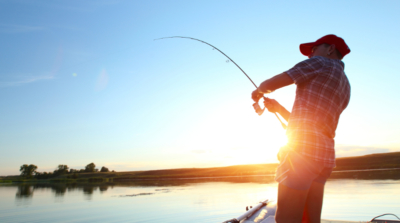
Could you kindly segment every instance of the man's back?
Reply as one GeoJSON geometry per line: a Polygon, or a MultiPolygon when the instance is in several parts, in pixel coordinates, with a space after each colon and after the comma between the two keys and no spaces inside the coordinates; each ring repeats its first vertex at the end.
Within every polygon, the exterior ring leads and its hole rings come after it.
{"type": "Polygon", "coordinates": [[[350,98],[350,84],[344,72],[344,64],[340,60],[330,59],[320,56],[316,56],[312,58],[301,62],[286,72],[293,80],[297,86],[295,102],[290,117],[287,133],[289,140],[288,146],[300,153],[329,167],[335,167],[334,139],[335,133],[340,115],[347,106],[350,98]]]}

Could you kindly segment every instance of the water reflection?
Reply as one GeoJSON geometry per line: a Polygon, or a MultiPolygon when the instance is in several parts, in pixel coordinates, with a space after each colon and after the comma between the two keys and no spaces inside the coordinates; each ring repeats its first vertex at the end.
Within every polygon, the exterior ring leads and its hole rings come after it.
{"type": "Polygon", "coordinates": [[[100,192],[104,192],[108,190],[108,186],[106,185],[100,185],[99,188],[100,192]]]}
{"type": "MultiPolygon", "coordinates": [[[[100,183],[64,183],[6,184],[0,185],[0,222],[26,222],[26,218],[38,222],[53,222],[66,214],[66,210],[75,214],[67,218],[72,222],[108,222],[118,216],[118,221],[130,223],[135,215],[135,222],[160,222],[173,223],[180,222],[221,222],[225,220],[242,214],[246,206],[253,205],[263,199],[275,199],[277,194],[277,184],[272,177],[259,176],[247,177],[211,178],[154,180],[129,181],[100,183]],[[155,216],[154,213],[162,213],[155,216]],[[26,209],[27,205],[31,209],[26,209]]],[[[393,213],[398,215],[400,194],[399,188],[400,180],[378,180],[332,179],[326,183],[324,200],[323,217],[327,219],[350,220],[367,220],[377,215],[387,212],[393,213]]]]}
{"type": "Polygon", "coordinates": [[[16,195],[16,199],[27,199],[32,198],[33,194],[33,186],[29,185],[19,185],[17,189],[16,195]]]}
{"type": "MultiPolygon", "coordinates": [[[[266,176],[231,177],[211,178],[198,178],[176,179],[147,180],[141,180],[129,181],[129,180],[117,182],[97,183],[34,183],[14,184],[8,186],[17,187],[16,199],[29,199],[33,197],[35,191],[40,190],[46,190],[50,189],[53,193],[55,197],[63,197],[67,192],[82,191],[82,192],[86,199],[91,199],[94,192],[98,190],[102,193],[106,192],[109,188],[113,188],[114,186],[133,187],[148,187],[152,186],[159,187],[180,186],[184,186],[188,184],[207,182],[218,182],[241,183],[258,183],[262,184],[275,182],[273,176],[266,176]]],[[[169,189],[156,189],[155,191],[162,193],[168,193],[169,189]]]]}
{"type": "MultiPolygon", "coordinates": [[[[56,197],[60,197],[64,196],[67,190],[67,186],[63,184],[56,184],[51,187],[52,191],[54,192],[56,197]]],[[[40,185],[38,186],[35,185],[36,188],[40,188],[40,185]]],[[[45,188],[47,187],[43,187],[41,188],[45,188]]]]}
{"type": "MultiPolygon", "coordinates": [[[[28,199],[32,198],[36,190],[46,190],[50,189],[53,193],[55,197],[63,197],[68,192],[81,191],[85,198],[90,200],[94,192],[98,191],[101,193],[105,193],[109,188],[113,188],[114,186],[131,187],[161,187],[184,186],[188,184],[208,182],[225,182],[238,184],[243,183],[250,183],[263,184],[274,183],[274,175],[260,175],[258,176],[241,176],[223,177],[215,178],[211,177],[191,178],[168,179],[150,180],[129,180],[129,179],[103,183],[83,183],[79,182],[71,183],[52,183],[48,182],[44,183],[35,183],[13,184],[9,186],[17,187],[16,199],[28,199]]],[[[345,171],[332,174],[331,179],[340,178],[376,179],[376,175],[368,171],[360,172],[352,172],[345,171]]],[[[168,190],[162,191],[157,191],[162,189],[157,189],[156,191],[165,193],[169,192],[168,190]]]]}
{"type": "Polygon", "coordinates": [[[99,188],[103,192],[107,190],[110,185],[102,185],[84,184],[80,184],[72,183],[74,184],[46,183],[34,183],[30,184],[22,184],[18,185],[18,184],[12,186],[17,187],[16,199],[29,199],[33,197],[34,191],[41,190],[45,190],[50,189],[53,193],[55,197],[61,197],[65,196],[66,192],[81,191],[89,198],[93,193],[95,191],[99,188]]]}

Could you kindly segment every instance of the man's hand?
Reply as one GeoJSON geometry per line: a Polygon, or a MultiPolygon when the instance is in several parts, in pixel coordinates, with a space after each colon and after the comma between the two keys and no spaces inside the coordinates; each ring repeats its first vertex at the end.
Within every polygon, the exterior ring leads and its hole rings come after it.
{"type": "Polygon", "coordinates": [[[261,98],[263,97],[263,93],[260,93],[257,88],[256,90],[252,92],[252,99],[256,102],[258,102],[260,99],[261,98]]]}
{"type": "Polygon", "coordinates": [[[268,110],[269,112],[276,113],[278,112],[279,113],[281,105],[275,100],[274,99],[264,98],[264,105],[268,110]]]}

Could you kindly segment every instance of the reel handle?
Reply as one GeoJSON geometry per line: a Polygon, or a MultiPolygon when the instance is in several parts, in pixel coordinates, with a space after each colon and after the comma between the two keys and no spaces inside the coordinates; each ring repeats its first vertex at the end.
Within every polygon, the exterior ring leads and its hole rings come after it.
{"type": "Polygon", "coordinates": [[[262,110],[261,108],[257,102],[253,104],[253,106],[256,112],[259,116],[261,116],[265,110],[265,106],[262,110]]]}

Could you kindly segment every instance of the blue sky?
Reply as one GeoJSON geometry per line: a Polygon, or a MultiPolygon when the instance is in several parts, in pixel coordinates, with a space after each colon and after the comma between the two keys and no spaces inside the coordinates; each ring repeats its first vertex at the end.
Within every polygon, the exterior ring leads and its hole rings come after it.
{"type": "MultiPolygon", "coordinates": [[[[398,62],[400,33],[398,29],[400,2],[396,1],[210,1],[21,1],[0,1],[0,115],[0,175],[17,174],[21,164],[36,164],[40,171],[51,171],[60,163],[79,169],[91,162],[118,171],[194,167],[222,166],[240,164],[276,162],[276,154],[280,146],[285,144],[285,133],[272,113],[260,117],[254,113],[250,96],[253,86],[233,63],[227,63],[225,57],[205,44],[185,39],[153,40],[165,36],[189,36],[209,42],[223,51],[242,67],[257,84],[290,68],[306,58],[299,53],[299,43],[314,41],[326,34],[335,34],[344,38],[353,51],[344,58],[346,73],[351,83],[352,93],[349,106],[340,117],[336,140],[337,157],[350,156],[383,152],[400,151],[399,108],[399,81],[398,62]]],[[[295,86],[291,86],[269,95],[291,110],[295,95],[295,86]]]]}

